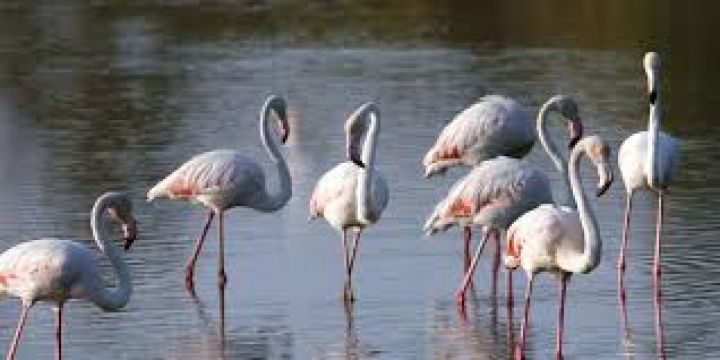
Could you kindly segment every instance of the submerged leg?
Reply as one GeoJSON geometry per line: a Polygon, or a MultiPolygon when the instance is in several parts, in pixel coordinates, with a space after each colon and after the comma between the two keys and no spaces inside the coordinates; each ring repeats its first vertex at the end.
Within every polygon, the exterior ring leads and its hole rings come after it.
{"type": "Polygon", "coordinates": [[[11,345],[6,356],[6,360],[11,360],[15,358],[16,353],[19,340],[25,324],[27,318],[28,312],[32,304],[27,304],[23,303],[21,312],[11,345]]]}
{"type": "Polygon", "coordinates": [[[654,259],[653,263],[654,287],[655,328],[656,334],[656,344],[658,357],[662,360],[666,358],[664,346],[664,338],[662,318],[661,280],[661,268],[660,264],[661,250],[661,238],[663,209],[663,197],[662,193],[659,193],[658,198],[658,204],[656,226],[656,233],[654,259]]]}
{"type": "Polygon", "coordinates": [[[559,302],[559,308],[557,329],[556,338],[556,360],[563,360],[562,346],[562,342],[564,325],[564,313],[566,293],[566,288],[567,284],[570,274],[564,272],[560,274],[559,302]]]}
{"type": "Polygon", "coordinates": [[[525,358],[524,354],[526,339],[527,330],[529,325],[529,314],[530,302],[534,277],[534,275],[532,275],[528,278],[527,283],[525,297],[525,301],[523,317],[520,334],[520,339],[516,349],[515,356],[516,360],[524,359],[525,358]]]}
{"type": "Polygon", "coordinates": [[[481,242],[478,246],[469,268],[466,272],[462,283],[460,287],[455,294],[456,300],[457,305],[463,305],[465,300],[465,293],[470,283],[479,258],[486,243],[488,239],[490,231],[486,231],[481,242]]]}
{"type": "Polygon", "coordinates": [[[630,218],[632,207],[632,202],[633,192],[628,192],[626,195],[626,204],[624,222],[622,234],[622,241],[620,251],[617,262],[617,266],[618,274],[617,272],[618,300],[620,305],[621,315],[621,322],[622,330],[626,338],[629,336],[627,323],[626,300],[626,294],[624,284],[624,276],[626,265],[626,255],[629,232],[630,218]]]}
{"type": "Polygon", "coordinates": [[[199,254],[201,250],[207,234],[211,224],[214,217],[214,211],[211,210],[208,214],[206,222],[203,228],[202,232],[196,241],[196,244],[193,252],[186,262],[185,271],[185,285],[188,290],[193,291],[194,287],[194,268],[199,254]]]}

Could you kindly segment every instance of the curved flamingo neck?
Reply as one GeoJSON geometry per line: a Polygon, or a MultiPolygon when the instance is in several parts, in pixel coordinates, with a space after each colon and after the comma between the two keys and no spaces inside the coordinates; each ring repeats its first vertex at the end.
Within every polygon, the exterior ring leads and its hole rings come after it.
{"type": "Polygon", "coordinates": [[[96,201],[91,214],[91,226],[95,242],[102,253],[108,257],[114,270],[118,281],[118,285],[115,289],[100,288],[99,293],[89,294],[90,300],[103,309],[107,311],[111,311],[119,309],[123,307],[128,303],[132,291],[131,280],[129,270],[123,258],[118,249],[109,238],[107,218],[103,216],[108,207],[111,198],[108,196],[103,196],[96,201]]]}
{"type": "Polygon", "coordinates": [[[648,138],[645,166],[645,172],[647,176],[648,185],[653,188],[657,188],[662,179],[659,179],[660,173],[658,168],[659,164],[659,155],[658,140],[659,136],[661,119],[660,100],[660,96],[657,75],[653,69],[646,69],[646,73],[648,78],[648,90],[650,94],[649,115],[647,134],[648,138]]]}
{"type": "Polygon", "coordinates": [[[266,102],[261,111],[260,124],[260,136],[264,146],[271,160],[276,163],[280,182],[280,187],[278,192],[273,194],[266,193],[264,202],[253,207],[258,210],[270,212],[275,211],[281,208],[288,202],[292,195],[292,184],[289,169],[285,160],[279,150],[277,142],[272,136],[272,132],[269,121],[271,111],[275,111],[276,114],[285,114],[285,101],[277,97],[272,97],[266,102]]]}
{"type": "Polygon", "coordinates": [[[574,198],[570,190],[570,184],[568,181],[568,176],[567,163],[563,157],[560,154],[555,143],[547,134],[547,119],[550,112],[556,110],[556,98],[554,97],[543,104],[538,114],[536,125],[539,140],[545,151],[552,161],[557,171],[560,173],[561,177],[566,183],[565,190],[565,198],[563,205],[571,207],[576,207],[574,198]]]}
{"type": "Polygon", "coordinates": [[[379,110],[373,103],[367,103],[356,116],[362,121],[369,122],[369,125],[365,127],[367,129],[361,157],[364,164],[365,168],[358,172],[358,184],[356,194],[358,213],[361,221],[366,224],[374,222],[377,217],[373,207],[373,200],[371,194],[372,179],[376,158],[376,149],[379,136],[380,126],[380,117],[379,110]]]}
{"type": "Polygon", "coordinates": [[[600,260],[602,243],[596,220],[594,213],[590,207],[579,177],[579,170],[580,156],[586,151],[583,140],[576,145],[571,153],[569,163],[569,174],[571,190],[577,207],[577,211],[581,224],[583,233],[584,247],[582,253],[573,253],[565,254],[569,257],[564,259],[562,266],[564,270],[576,273],[587,273],[596,267],[600,260]]]}

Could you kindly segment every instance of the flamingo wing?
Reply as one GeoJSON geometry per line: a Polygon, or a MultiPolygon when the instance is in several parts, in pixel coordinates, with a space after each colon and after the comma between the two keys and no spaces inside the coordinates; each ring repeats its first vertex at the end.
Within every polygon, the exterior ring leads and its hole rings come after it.
{"type": "Polygon", "coordinates": [[[344,162],[337,165],[323,175],[318,181],[312,194],[309,206],[310,214],[310,218],[322,217],[329,204],[333,202],[353,202],[355,198],[355,191],[357,184],[357,173],[358,169],[356,165],[350,162],[344,162]]]}
{"type": "Polygon", "coordinates": [[[456,116],[441,132],[436,142],[422,159],[427,177],[442,172],[449,167],[460,164],[475,165],[484,160],[500,155],[519,157],[524,156],[530,149],[534,143],[534,134],[529,114],[523,107],[513,100],[502,96],[493,95],[483,97],[479,102],[466,109],[456,116]]]}

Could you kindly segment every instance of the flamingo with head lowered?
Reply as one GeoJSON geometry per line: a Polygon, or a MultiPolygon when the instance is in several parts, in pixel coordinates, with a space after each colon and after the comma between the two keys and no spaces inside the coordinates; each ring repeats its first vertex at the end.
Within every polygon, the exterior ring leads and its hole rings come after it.
{"type": "Polygon", "coordinates": [[[54,302],[56,347],[56,359],[62,359],[62,329],[63,307],[69,299],[86,299],[108,312],[123,308],[129,300],[132,290],[129,270],[120,252],[110,239],[110,225],[108,219],[121,223],[127,251],[136,237],[136,227],[131,210],[131,203],[125,195],[110,191],[97,199],[91,213],[91,226],[95,242],[103,255],[108,257],[118,280],[118,286],[114,289],[105,288],[98,262],[97,253],[74,241],[54,238],[48,238],[25,242],[17,245],[0,254],[0,296],[16,296],[22,301],[22,309],[12,342],[8,350],[6,360],[14,359],[29,310],[38,301],[54,302]]]}
{"type": "MultiPolygon", "coordinates": [[[[630,216],[632,207],[632,198],[636,190],[648,190],[656,193],[658,198],[654,257],[653,268],[654,301],[656,314],[656,330],[658,353],[664,357],[661,323],[660,294],[660,274],[661,236],[663,209],[663,196],[672,182],[679,162],[678,140],[660,130],[660,117],[659,74],[661,64],[659,55],[654,52],[650,52],[645,55],[643,62],[647,80],[650,112],[647,131],[637,132],[626,139],[621,145],[618,155],[618,163],[626,191],[626,205],[621,249],[617,264],[618,272],[618,292],[623,310],[625,305],[625,296],[623,280],[624,276],[629,229],[630,216]]],[[[626,316],[623,311],[623,324],[626,316]]]]}
{"type": "Polygon", "coordinates": [[[526,272],[528,277],[525,298],[525,306],[520,338],[515,354],[516,359],[523,358],[528,322],[528,317],[533,281],[537,273],[544,271],[558,274],[560,279],[560,293],[556,348],[556,359],[562,359],[562,341],[566,284],[572,274],[583,274],[591,271],[599,264],[601,253],[601,238],[595,217],[584,193],[579,177],[579,165],[581,157],[584,153],[596,167],[599,178],[597,195],[601,196],[609,187],[613,179],[612,170],[609,160],[609,146],[598,136],[589,136],[579,141],[570,154],[569,165],[569,180],[577,209],[553,204],[544,204],[522,215],[509,226],[507,234],[505,265],[511,269],[521,266],[526,272]]]}
{"type": "Polygon", "coordinates": [[[217,279],[218,287],[223,290],[226,283],[226,277],[224,269],[224,212],[231,208],[241,206],[264,212],[274,212],[283,207],[292,196],[291,177],[286,163],[279,150],[273,132],[278,128],[283,144],[289,135],[289,128],[286,113],[287,106],[285,100],[278,96],[269,96],[265,102],[260,113],[260,136],[271,160],[276,164],[280,182],[279,192],[270,193],[266,186],[265,174],[260,166],[237,150],[215,150],[196,155],[149,190],[147,194],[148,201],[164,197],[195,202],[207,207],[209,211],[205,225],[196,243],[195,250],[186,262],[185,273],[186,285],[191,292],[194,286],[193,277],[195,264],[214,216],[218,216],[218,268],[217,279]],[[277,115],[278,123],[274,127],[270,122],[271,111],[277,115]]]}
{"type": "Polygon", "coordinates": [[[346,122],[345,126],[348,161],[342,162],[324,174],[318,181],[312,194],[309,205],[311,218],[323,217],[331,226],[342,234],[343,257],[345,269],[345,280],[343,296],[346,301],[354,301],[352,286],[352,272],[358,248],[361,231],[366,227],[378,221],[388,202],[389,192],[384,176],[375,168],[376,148],[380,130],[380,111],[374,103],[369,102],[362,105],[350,115],[346,122]],[[347,229],[353,229],[354,235],[352,246],[348,248],[347,229]]]}
{"type": "MultiPolygon", "coordinates": [[[[447,195],[436,207],[433,213],[425,223],[424,230],[429,234],[446,229],[454,225],[459,225],[465,228],[465,276],[462,284],[456,293],[456,299],[459,304],[464,303],[464,295],[488,236],[492,234],[496,244],[496,249],[493,270],[492,294],[496,294],[498,269],[500,264],[500,247],[499,231],[507,228],[517,217],[543,203],[552,202],[552,192],[549,182],[543,173],[522,161],[514,158],[502,156],[479,163],[468,175],[456,182],[447,195]],[[472,259],[469,258],[469,230],[472,225],[481,227],[487,230],[472,259]]],[[[537,120],[538,135],[544,148],[560,173],[565,176],[567,166],[554,143],[546,134],[546,121],[550,112],[558,112],[564,117],[570,119],[570,145],[574,144],[576,137],[581,131],[577,104],[570,96],[558,95],[550,98],[540,109],[537,120]]],[[[510,298],[512,290],[508,287],[510,298]]],[[[569,200],[569,206],[574,204],[569,200]]]]}
{"type": "MultiPolygon", "coordinates": [[[[499,95],[488,95],[458,114],[441,132],[436,141],[423,158],[426,178],[444,172],[451,167],[461,165],[476,166],[487,160],[500,156],[516,158],[524,157],[533,147],[535,140],[535,130],[528,111],[516,101],[511,98],[499,95]]],[[[550,112],[558,112],[566,119],[570,135],[570,148],[582,135],[582,125],[575,102],[568,96],[558,95],[547,101],[540,110],[536,122],[538,137],[559,171],[565,175],[565,165],[554,144],[546,135],[546,120],[550,112]]],[[[463,228],[464,256],[464,266],[463,271],[467,272],[471,262],[470,255],[471,227],[466,224],[463,228]]],[[[495,270],[499,265],[499,251],[498,249],[495,270]]]]}

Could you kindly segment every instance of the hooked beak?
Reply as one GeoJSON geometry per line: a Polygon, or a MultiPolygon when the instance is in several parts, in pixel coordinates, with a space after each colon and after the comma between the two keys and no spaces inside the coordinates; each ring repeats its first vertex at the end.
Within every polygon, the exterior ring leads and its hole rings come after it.
{"type": "Polygon", "coordinates": [[[580,118],[569,120],[568,125],[568,129],[570,136],[570,140],[568,146],[571,150],[582,137],[583,130],[582,123],[580,118]]]}
{"type": "Polygon", "coordinates": [[[124,248],[127,252],[135,241],[137,235],[137,231],[136,222],[132,217],[128,217],[130,218],[122,224],[123,235],[124,241],[125,239],[124,248]]]}
{"type": "Polygon", "coordinates": [[[601,197],[609,188],[613,181],[613,174],[611,166],[607,163],[604,163],[598,168],[600,179],[596,194],[597,197],[601,197]]]}
{"type": "Polygon", "coordinates": [[[650,105],[654,105],[656,103],[657,97],[657,91],[655,90],[651,90],[649,93],[649,101],[650,105]]]}

